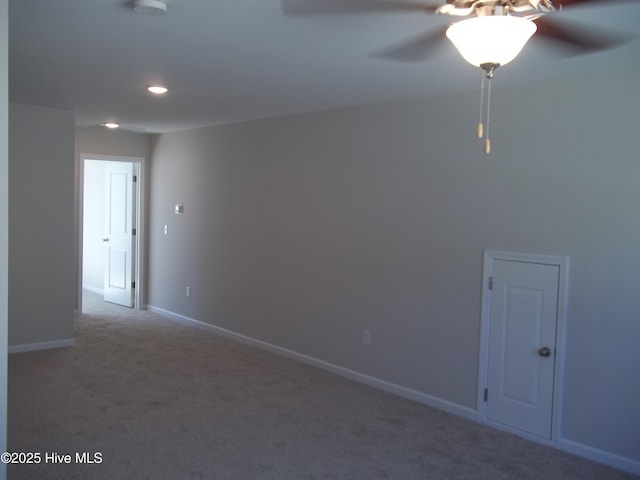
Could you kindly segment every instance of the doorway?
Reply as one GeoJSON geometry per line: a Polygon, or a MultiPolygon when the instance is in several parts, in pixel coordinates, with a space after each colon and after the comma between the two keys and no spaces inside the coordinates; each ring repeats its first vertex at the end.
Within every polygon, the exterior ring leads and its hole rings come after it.
{"type": "Polygon", "coordinates": [[[569,259],[564,257],[491,251],[486,251],[484,258],[480,358],[478,390],[478,421],[551,446],[557,442],[561,410],[567,287],[569,259]]]}
{"type": "Polygon", "coordinates": [[[84,290],[100,295],[106,301],[133,308],[142,308],[143,255],[144,169],[144,159],[135,157],[119,157],[99,155],[82,155],[80,162],[79,282],[78,289],[78,310],[82,312],[82,295],[84,290]]]}

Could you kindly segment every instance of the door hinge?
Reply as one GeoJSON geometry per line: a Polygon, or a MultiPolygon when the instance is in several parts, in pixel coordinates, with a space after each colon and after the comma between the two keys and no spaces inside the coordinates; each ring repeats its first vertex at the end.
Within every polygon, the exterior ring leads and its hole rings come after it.
{"type": "Polygon", "coordinates": [[[493,289],[493,276],[489,276],[488,281],[488,289],[491,290],[493,289]]]}
{"type": "Polygon", "coordinates": [[[132,281],[131,284],[131,288],[134,289],[135,289],[135,281],[132,281]]]}
{"type": "Polygon", "coordinates": [[[133,182],[136,183],[137,181],[137,175],[133,175],[133,182]]]}
{"type": "Polygon", "coordinates": [[[133,228],[135,229],[132,229],[132,234],[133,236],[137,235],[137,229],[133,228]]]}
{"type": "Polygon", "coordinates": [[[484,401],[487,402],[488,398],[488,389],[484,389],[484,401]]]}

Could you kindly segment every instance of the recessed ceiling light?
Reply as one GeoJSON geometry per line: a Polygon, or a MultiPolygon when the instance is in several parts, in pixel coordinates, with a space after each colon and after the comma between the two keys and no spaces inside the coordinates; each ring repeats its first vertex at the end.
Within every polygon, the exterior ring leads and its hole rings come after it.
{"type": "Polygon", "coordinates": [[[160,85],[152,85],[147,87],[147,90],[151,93],[158,95],[161,95],[167,93],[168,89],[167,87],[160,85]]]}
{"type": "Polygon", "coordinates": [[[102,124],[105,127],[111,129],[115,129],[119,127],[119,124],[114,122],[109,122],[102,124]]]}
{"type": "Polygon", "coordinates": [[[135,12],[139,14],[150,15],[160,15],[165,14],[167,10],[167,6],[165,1],[159,0],[135,0],[133,4],[133,8],[135,12]]]}

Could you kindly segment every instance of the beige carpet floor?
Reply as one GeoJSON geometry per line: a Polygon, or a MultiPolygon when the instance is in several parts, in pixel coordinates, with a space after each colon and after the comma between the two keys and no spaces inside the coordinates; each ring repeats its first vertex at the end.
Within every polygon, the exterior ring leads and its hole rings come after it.
{"type": "Polygon", "coordinates": [[[223,338],[197,326],[171,321],[148,312],[138,312],[102,303],[94,294],[85,300],[85,312],[76,322],[77,345],[72,348],[10,355],[9,365],[9,451],[41,453],[40,464],[8,465],[9,480],[36,479],[173,479],[301,479],[496,480],[507,479],[530,480],[629,480],[637,477],[533,443],[342,378],[304,364],[223,338]],[[46,461],[45,454],[73,455],[70,464],[54,464],[46,461]],[[85,453],[99,464],[76,463],[75,453],[85,453]]]}

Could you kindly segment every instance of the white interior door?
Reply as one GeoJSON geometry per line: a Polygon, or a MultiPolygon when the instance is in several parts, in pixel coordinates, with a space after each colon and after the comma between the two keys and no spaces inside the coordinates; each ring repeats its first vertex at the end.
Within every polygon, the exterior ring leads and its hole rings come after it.
{"type": "Polygon", "coordinates": [[[133,259],[134,245],[133,223],[134,211],[134,164],[126,162],[110,162],[105,169],[105,235],[103,239],[105,256],[104,271],[104,300],[110,302],[129,307],[133,307],[133,269],[135,264],[133,259]]]}
{"type": "Polygon", "coordinates": [[[554,265],[494,259],[492,263],[488,336],[487,375],[485,397],[485,420],[545,439],[550,440],[552,431],[556,342],[560,269],[559,265],[554,265]]]}

